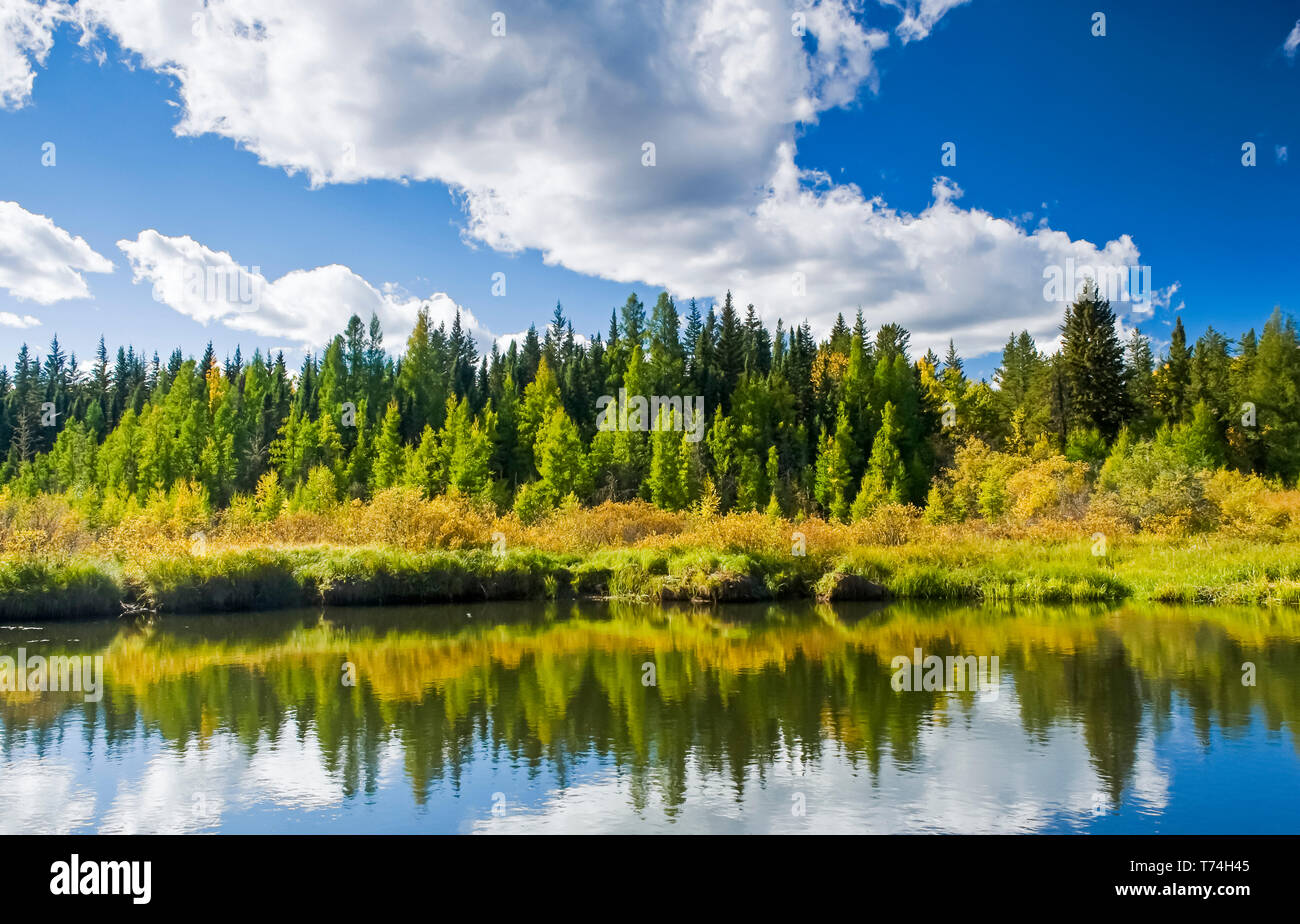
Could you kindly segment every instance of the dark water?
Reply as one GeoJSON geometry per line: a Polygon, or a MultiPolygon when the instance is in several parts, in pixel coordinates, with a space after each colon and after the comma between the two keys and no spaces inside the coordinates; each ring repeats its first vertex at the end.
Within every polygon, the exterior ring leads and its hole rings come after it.
{"type": "Polygon", "coordinates": [[[103,655],[104,693],[96,703],[70,692],[0,692],[0,832],[1300,832],[1300,615],[1292,611],[1149,608],[1096,609],[783,606],[702,610],[626,605],[513,604],[166,619],[143,630],[112,623],[0,627],[0,655],[103,655]],[[983,689],[894,689],[893,658],[926,655],[999,658],[983,689]]]}

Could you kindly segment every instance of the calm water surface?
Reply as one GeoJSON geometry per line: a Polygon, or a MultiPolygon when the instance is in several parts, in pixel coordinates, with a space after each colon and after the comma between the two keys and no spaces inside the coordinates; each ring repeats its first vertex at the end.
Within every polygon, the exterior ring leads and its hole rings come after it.
{"type": "Polygon", "coordinates": [[[91,704],[79,693],[0,692],[0,832],[1300,832],[1300,614],[1285,611],[1132,607],[1103,609],[776,606],[700,610],[631,605],[511,604],[165,618],[147,629],[111,623],[0,626],[0,655],[104,655],[104,696],[91,704]],[[998,657],[998,672],[983,691],[894,690],[893,658],[923,655],[998,657]],[[1254,665],[1254,686],[1241,683],[1247,663],[1254,665]]]}

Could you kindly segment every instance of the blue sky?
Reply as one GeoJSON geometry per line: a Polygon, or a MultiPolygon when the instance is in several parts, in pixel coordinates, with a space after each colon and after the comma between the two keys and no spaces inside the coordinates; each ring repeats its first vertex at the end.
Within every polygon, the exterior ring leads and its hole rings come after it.
{"type": "Polygon", "coordinates": [[[1256,2],[1229,10],[1209,1],[1105,4],[1067,0],[867,0],[858,7],[761,2],[686,4],[673,22],[632,8],[589,15],[561,3],[548,16],[499,4],[453,4],[428,18],[395,2],[387,23],[314,13],[300,4],[210,3],[196,24],[193,4],[141,0],[134,16],[108,3],[38,4],[22,0],[0,51],[0,200],[18,204],[0,243],[0,359],[8,363],[22,341],[43,347],[54,333],[85,362],[99,337],[153,351],[284,347],[296,362],[355,311],[382,305],[390,349],[399,348],[419,300],[444,292],[434,313],[466,308],[484,339],[544,323],[559,299],[581,332],[604,331],[610,312],[634,288],[648,304],[661,289],[707,299],[731,287],[769,318],[807,318],[823,333],[836,311],[863,307],[871,327],[894,319],[911,327],[921,348],[954,338],[977,372],[992,370],[988,352],[1021,326],[1050,341],[1062,306],[1041,299],[1042,268],[1074,253],[1151,266],[1155,303],[1120,306],[1121,320],[1163,342],[1177,310],[1193,333],[1211,323],[1230,334],[1261,324],[1275,304],[1295,312],[1300,181],[1280,148],[1300,152],[1300,2],[1256,2]],[[152,283],[223,254],[265,279],[273,295],[253,309],[153,298],[152,283]],[[806,8],[807,37],[786,43],[790,9],[806,8]],[[280,276],[334,264],[348,268],[278,286],[280,276]],[[491,36],[491,14],[506,6],[506,36],[491,36]],[[786,279],[804,272],[807,294],[793,300],[786,279]],[[114,266],[109,274],[88,268],[85,247],[114,266]],[[1242,166],[1242,143],[1256,144],[1257,167],[1242,166]],[[939,163],[942,144],[956,143],[956,165],[939,163]],[[642,143],[653,137],[657,164],[644,165],[642,143]],[[1092,35],[1096,9],[1106,13],[1106,36],[1092,35]],[[505,272],[506,295],[491,294],[495,272],[505,272]],[[42,165],[44,143],[55,143],[55,165],[42,165]]]}

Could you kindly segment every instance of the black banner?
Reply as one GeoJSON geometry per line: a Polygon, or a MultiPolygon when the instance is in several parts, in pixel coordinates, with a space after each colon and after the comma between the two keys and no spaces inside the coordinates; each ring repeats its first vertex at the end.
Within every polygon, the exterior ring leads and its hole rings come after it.
{"type": "Polygon", "coordinates": [[[693,838],[567,838],[560,844],[526,837],[476,838],[352,836],[326,837],[229,836],[89,837],[10,837],[1,842],[9,910],[36,906],[114,909],[118,912],[294,910],[334,912],[378,910],[375,901],[461,893],[468,902],[487,901],[492,910],[569,895],[578,900],[634,894],[648,900],[703,890],[729,905],[772,908],[789,903],[807,907],[810,897],[836,904],[835,891],[877,907],[907,905],[920,912],[928,902],[945,915],[963,907],[996,909],[1006,902],[1030,899],[1057,903],[1054,907],[1183,908],[1196,904],[1224,914],[1262,900],[1276,903],[1295,895],[1293,837],[1172,837],[992,836],[825,838],[810,843],[781,838],[727,837],[724,844],[693,838]]]}

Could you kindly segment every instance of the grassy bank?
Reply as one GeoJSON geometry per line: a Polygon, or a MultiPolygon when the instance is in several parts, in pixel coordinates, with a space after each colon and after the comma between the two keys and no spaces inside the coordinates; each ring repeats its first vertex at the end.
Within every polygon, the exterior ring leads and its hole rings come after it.
{"type": "Polygon", "coordinates": [[[119,614],[126,594],[120,571],[110,563],[83,559],[69,559],[57,561],[7,555],[0,559],[0,619],[46,619],[103,618],[119,614]]]}
{"type": "Polygon", "coordinates": [[[414,550],[389,545],[353,546],[217,547],[202,555],[171,550],[129,563],[91,554],[45,559],[10,554],[0,557],[0,618],[8,620],[101,617],[118,613],[123,603],[147,603],[166,613],[254,610],[316,605],[380,605],[486,600],[600,597],[718,603],[813,597],[832,600],[897,599],[1058,603],[1136,601],[1286,605],[1300,604],[1300,557],[1294,544],[1214,536],[1182,540],[1133,535],[1098,557],[1089,541],[971,536],[943,543],[923,542],[841,547],[801,555],[764,548],[747,551],[667,544],[653,547],[602,548],[578,553],[518,547],[498,556],[486,548],[414,550]]]}

